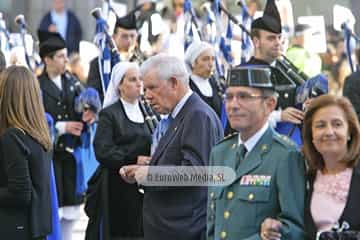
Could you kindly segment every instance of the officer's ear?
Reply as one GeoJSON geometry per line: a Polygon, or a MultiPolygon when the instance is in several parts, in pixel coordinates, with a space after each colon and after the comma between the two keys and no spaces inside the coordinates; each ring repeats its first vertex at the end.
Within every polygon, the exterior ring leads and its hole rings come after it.
{"type": "Polygon", "coordinates": [[[274,111],[277,105],[277,100],[276,96],[270,96],[266,97],[265,101],[267,113],[269,114],[273,111],[274,111]]]}

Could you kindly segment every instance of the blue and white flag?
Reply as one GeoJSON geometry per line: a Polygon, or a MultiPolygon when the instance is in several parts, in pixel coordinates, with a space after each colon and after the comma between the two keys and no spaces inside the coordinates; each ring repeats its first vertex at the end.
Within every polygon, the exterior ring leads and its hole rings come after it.
{"type": "Polygon", "coordinates": [[[110,43],[112,40],[108,33],[107,35],[108,27],[107,23],[103,18],[99,18],[97,19],[96,20],[96,34],[94,39],[94,43],[99,47],[100,52],[98,60],[100,74],[102,87],[104,93],[105,93],[107,88],[110,81],[111,71],[111,67],[120,61],[119,56],[118,54],[111,54],[110,43]]]}
{"type": "MultiPolygon", "coordinates": [[[[252,47],[251,37],[246,32],[242,30],[241,37],[241,61],[240,59],[241,64],[246,63],[249,59],[251,57],[252,53],[253,45],[252,47]]],[[[243,25],[246,29],[250,29],[251,27],[252,17],[249,15],[247,6],[246,5],[244,0],[241,0],[242,6],[242,17],[241,21],[243,25]]]]}
{"type": "Polygon", "coordinates": [[[221,37],[220,44],[220,49],[226,62],[231,65],[233,62],[233,57],[231,53],[231,43],[233,36],[231,23],[229,18],[228,20],[227,29],[226,31],[226,35],[221,37]]]}
{"type": "Polygon", "coordinates": [[[185,19],[184,30],[185,37],[184,44],[184,52],[185,52],[188,46],[194,41],[200,41],[201,39],[201,34],[199,31],[198,26],[199,28],[198,21],[197,16],[196,16],[194,8],[193,8],[191,0],[185,0],[184,5],[184,21],[185,19]]]}

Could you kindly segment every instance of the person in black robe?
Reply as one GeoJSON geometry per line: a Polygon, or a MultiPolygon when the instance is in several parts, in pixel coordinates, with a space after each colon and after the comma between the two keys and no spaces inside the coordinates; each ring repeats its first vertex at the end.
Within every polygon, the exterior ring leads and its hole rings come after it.
{"type": "Polygon", "coordinates": [[[106,93],[102,110],[99,115],[99,120],[97,130],[94,141],[94,145],[96,157],[102,167],[108,171],[108,181],[107,192],[108,204],[107,208],[108,216],[105,216],[108,222],[111,239],[142,239],[143,235],[142,214],[142,210],[143,194],[140,192],[137,184],[130,184],[124,181],[117,172],[122,166],[132,164],[148,164],[151,141],[151,134],[145,123],[139,104],[139,98],[142,85],[137,63],[121,62],[114,66],[109,87],[106,93]]]}

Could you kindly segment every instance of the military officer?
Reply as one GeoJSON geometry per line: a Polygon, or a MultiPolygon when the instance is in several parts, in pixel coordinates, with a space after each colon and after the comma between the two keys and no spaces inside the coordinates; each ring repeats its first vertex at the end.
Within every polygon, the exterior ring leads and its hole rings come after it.
{"type": "Polygon", "coordinates": [[[235,180],[228,186],[209,187],[207,225],[207,236],[209,240],[216,239],[250,240],[261,239],[260,227],[265,218],[274,217],[282,223],[278,230],[282,233],[281,239],[303,239],[303,229],[304,193],[305,189],[304,176],[304,162],[302,157],[291,140],[278,134],[269,126],[268,117],[275,107],[277,102],[277,98],[270,80],[270,69],[265,66],[258,66],[250,65],[232,69],[228,75],[226,95],[226,109],[231,127],[239,132],[225,139],[213,148],[210,159],[210,164],[216,166],[228,166],[234,169],[236,176],[235,180]]]}
{"type": "Polygon", "coordinates": [[[83,194],[77,194],[76,177],[81,169],[76,167],[76,160],[73,154],[74,150],[79,144],[79,137],[83,128],[83,124],[80,120],[80,116],[75,113],[74,108],[75,98],[79,92],[79,81],[69,73],[65,71],[67,60],[67,51],[64,39],[57,33],[38,31],[40,43],[40,55],[45,65],[44,71],[39,77],[45,111],[51,115],[55,122],[55,126],[56,132],[53,158],[60,213],[62,235],[64,239],[71,239],[72,229],[74,222],[80,215],[80,205],[83,201],[83,194]]]}

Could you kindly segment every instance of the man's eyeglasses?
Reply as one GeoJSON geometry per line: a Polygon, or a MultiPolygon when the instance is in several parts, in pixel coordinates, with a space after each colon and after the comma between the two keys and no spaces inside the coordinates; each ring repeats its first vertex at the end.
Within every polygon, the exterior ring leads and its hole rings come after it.
{"type": "Polygon", "coordinates": [[[235,94],[230,94],[230,93],[225,95],[225,98],[226,102],[231,102],[234,98],[238,101],[247,102],[257,99],[263,99],[267,98],[266,96],[262,95],[258,95],[252,94],[245,92],[239,92],[235,94]]]}

